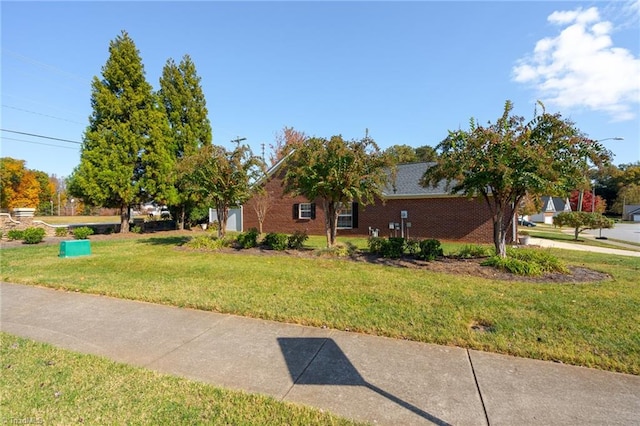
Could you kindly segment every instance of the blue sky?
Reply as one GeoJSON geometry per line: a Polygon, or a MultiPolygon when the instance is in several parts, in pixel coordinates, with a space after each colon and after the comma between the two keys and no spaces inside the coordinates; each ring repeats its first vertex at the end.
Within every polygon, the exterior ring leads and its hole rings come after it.
{"type": "MultiPolygon", "coordinates": [[[[99,75],[108,57],[109,42],[126,29],[140,52],[148,80],[157,90],[159,77],[168,57],[178,62],[187,53],[195,62],[206,98],[216,144],[231,147],[231,140],[242,136],[258,155],[286,125],[312,136],[328,137],[338,133],[349,139],[364,137],[366,128],[382,149],[395,144],[436,146],[452,129],[467,128],[471,116],[483,123],[498,118],[507,99],[514,101],[516,113],[531,119],[537,98],[544,101],[548,111],[562,113],[593,139],[624,137],[623,141],[602,141],[615,155],[615,164],[640,161],[640,1],[620,2],[241,2],[1,2],[2,129],[80,142],[90,114],[90,81],[99,75]]],[[[28,168],[67,177],[79,162],[79,144],[2,131],[0,155],[26,160],[28,168]]]]}

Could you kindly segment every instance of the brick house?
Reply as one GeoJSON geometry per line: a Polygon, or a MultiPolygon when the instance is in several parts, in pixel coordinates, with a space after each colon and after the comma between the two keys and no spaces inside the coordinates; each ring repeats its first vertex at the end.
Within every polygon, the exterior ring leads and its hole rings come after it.
{"type": "MultiPolygon", "coordinates": [[[[493,226],[489,209],[484,199],[472,199],[462,196],[449,194],[444,183],[435,188],[421,186],[419,182],[430,163],[411,163],[398,166],[395,184],[389,182],[383,192],[383,197],[372,205],[364,206],[353,203],[340,213],[337,236],[367,236],[378,229],[380,237],[395,236],[403,236],[411,238],[432,238],[443,240],[479,243],[491,243],[493,239],[493,226]],[[392,223],[394,229],[390,229],[392,223]]],[[[325,235],[324,214],[320,200],[308,200],[301,196],[293,197],[283,194],[282,182],[284,175],[280,162],[270,170],[263,185],[270,197],[269,208],[263,223],[263,232],[293,233],[297,230],[304,231],[311,235],[325,235]]],[[[259,228],[258,216],[255,209],[256,203],[255,198],[248,201],[243,207],[243,229],[259,228]]]]}

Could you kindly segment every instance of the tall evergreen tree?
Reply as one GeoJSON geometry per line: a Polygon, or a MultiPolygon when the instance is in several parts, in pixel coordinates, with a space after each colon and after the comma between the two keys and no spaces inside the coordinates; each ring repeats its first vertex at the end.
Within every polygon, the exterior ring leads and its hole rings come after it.
{"type": "MultiPolygon", "coordinates": [[[[160,88],[159,95],[170,125],[172,154],[177,162],[181,162],[187,157],[195,155],[200,148],[212,145],[212,132],[204,95],[200,83],[200,78],[197,74],[195,65],[189,55],[185,55],[179,65],[176,65],[173,59],[169,59],[165,65],[160,80],[160,88]]],[[[177,205],[180,229],[184,226],[185,218],[189,211],[198,201],[197,193],[190,191],[182,175],[177,174],[175,183],[178,190],[177,205]]]]}
{"type": "Polygon", "coordinates": [[[129,207],[153,199],[166,203],[174,201],[176,191],[170,178],[174,165],[169,144],[169,129],[166,117],[158,103],[158,98],[153,92],[151,85],[146,81],[144,69],[139,53],[132,39],[124,30],[109,46],[110,55],[102,70],[102,80],[95,76],[92,82],[91,104],[93,109],[83,140],[80,163],[69,179],[69,190],[72,195],[83,198],[88,204],[121,209],[121,233],[129,232],[129,207]]]}

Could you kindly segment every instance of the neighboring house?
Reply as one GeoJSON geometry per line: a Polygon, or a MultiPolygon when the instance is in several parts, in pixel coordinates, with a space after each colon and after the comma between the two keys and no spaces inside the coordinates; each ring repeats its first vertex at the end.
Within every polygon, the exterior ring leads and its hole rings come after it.
{"type": "Polygon", "coordinates": [[[553,224],[553,218],[559,213],[572,211],[570,205],[568,198],[541,196],[542,208],[541,212],[530,216],[529,221],[548,224],[553,224]]]}
{"type": "MultiPolygon", "coordinates": [[[[338,222],[338,236],[352,235],[365,236],[377,233],[381,237],[396,236],[482,243],[491,243],[493,239],[493,226],[489,209],[484,199],[470,199],[463,196],[450,194],[444,183],[435,188],[420,186],[419,181],[431,163],[413,163],[398,165],[395,184],[389,183],[383,192],[383,197],[372,205],[364,206],[352,203],[341,212],[338,222]]],[[[304,231],[311,235],[321,235],[325,234],[324,217],[321,200],[307,200],[302,196],[294,197],[283,194],[282,180],[284,176],[282,161],[270,170],[263,185],[269,194],[269,208],[263,224],[263,232],[293,233],[297,230],[304,231]]],[[[248,201],[243,207],[243,229],[259,228],[258,218],[255,210],[256,202],[255,198],[248,201]]]]}
{"type": "Polygon", "coordinates": [[[636,222],[640,222],[640,205],[636,204],[632,204],[634,205],[624,205],[623,208],[623,220],[626,220],[636,222]]]}

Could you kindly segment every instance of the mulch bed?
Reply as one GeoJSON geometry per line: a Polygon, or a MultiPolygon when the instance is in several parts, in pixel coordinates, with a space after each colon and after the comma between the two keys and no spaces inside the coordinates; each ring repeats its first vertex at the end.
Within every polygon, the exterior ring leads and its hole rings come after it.
{"type": "MultiPolygon", "coordinates": [[[[485,259],[463,259],[451,257],[446,257],[430,262],[408,257],[397,259],[389,259],[366,253],[358,253],[350,257],[336,258],[341,260],[368,263],[392,267],[426,270],[437,272],[478,277],[495,280],[540,283],[557,283],[572,284],[596,282],[611,279],[610,275],[583,267],[569,266],[569,274],[555,273],[550,273],[540,276],[531,277],[517,275],[501,271],[489,266],[482,266],[481,262],[485,259]]],[[[241,255],[278,256],[290,256],[316,258],[320,256],[312,250],[293,250],[277,251],[259,248],[245,249],[244,250],[228,248],[220,252],[241,255]]],[[[165,231],[160,233],[151,233],[141,235],[149,238],[191,236],[204,233],[196,231],[165,231]]],[[[90,241],[97,241],[127,238],[141,238],[140,234],[131,233],[123,235],[119,234],[95,235],[90,236],[90,241]]],[[[20,241],[13,241],[1,240],[0,248],[23,247],[29,247],[20,241]]],[[[57,244],[61,241],[71,239],[71,237],[47,237],[41,244],[57,244]]],[[[188,250],[187,248],[178,246],[177,249],[188,250]]]]}

